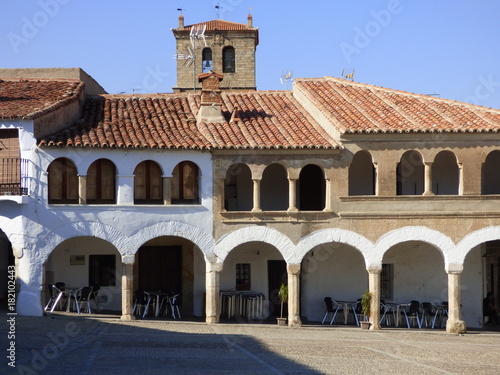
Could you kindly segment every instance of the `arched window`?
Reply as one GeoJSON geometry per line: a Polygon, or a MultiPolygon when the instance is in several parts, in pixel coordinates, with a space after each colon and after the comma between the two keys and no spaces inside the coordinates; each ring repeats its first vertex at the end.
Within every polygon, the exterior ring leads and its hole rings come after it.
{"type": "Polygon", "coordinates": [[[223,49],[223,73],[234,73],[235,71],[235,50],[232,46],[228,46],[223,49]]]}
{"type": "Polygon", "coordinates": [[[76,167],[72,161],[66,158],[58,158],[49,165],[48,172],[48,201],[52,204],[62,203],[73,204],[78,203],[78,180],[76,167]]]}
{"type": "Polygon", "coordinates": [[[212,52],[213,51],[209,48],[204,48],[202,52],[202,72],[204,73],[208,72],[213,69],[212,52]]]}
{"type": "Polygon", "coordinates": [[[199,173],[197,165],[192,162],[187,161],[183,161],[176,166],[172,172],[171,195],[171,200],[172,204],[199,204],[199,190],[198,183],[199,173]]]}
{"type": "Polygon", "coordinates": [[[316,165],[310,164],[302,168],[299,177],[298,189],[297,190],[299,199],[298,200],[298,209],[302,211],[320,211],[324,209],[325,205],[326,183],[324,177],[323,170],[316,165]]]}
{"type": "Polygon", "coordinates": [[[404,153],[397,167],[397,195],[422,195],[424,190],[424,169],[422,157],[418,152],[412,150],[404,153]]]}
{"type": "Polygon", "coordinates": [[[260,187],[261,189],[261,208],[265,211],[279,211],[288,209],[289,201],[289,185],[286,170],[281,164],[270,164],[264,171],[260,187]]]}
{"type": "Polygon", "coordinates": [[[459,189],[459,169],[455,155],[449,151],[441,151],[436,157],[432,165],[432,190],[435,195],[458,195],[459,189]]]}
{"type": "Polygon", "coordinates": [[[87,174],[87,203],[92,204],[112,204],[116,202],[116,169],[114,164],[110,160],[104,159],[98,159],[90,165],[87,174]]]}
{"type": "Polygon", "coordinates": [[[134,171],[134,204],[161,204],[163,201],[163,192],[162,173],[161,169],[157,163],[150,160],[146,160],[137,165],[134,171]]]}
{"type": "Polygon", "coordinates": [[[349,167],[348,186],[350,196],[363,195],[375,195],[376,174],[371,155],[368,151],[360,151],[355,154],[349,167]]]}
{"type": "Polygon", "coordinates": [[[489,194],[500,194],[500,151],[497,150],[490,153],[487,157],[482,167],[482,194],[486,195],[489,194]]]}
{"type": "Polygon", "coordinates": [[[224,206],[227,211],[251,211],[253,207],[253,183],[250,169],[246,164],[237,164],[231,165],[226,174],[224,189],[224,206]]]}

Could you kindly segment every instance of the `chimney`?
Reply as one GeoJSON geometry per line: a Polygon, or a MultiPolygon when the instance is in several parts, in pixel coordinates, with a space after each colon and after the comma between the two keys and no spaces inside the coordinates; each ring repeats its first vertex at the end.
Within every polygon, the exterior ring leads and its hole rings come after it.
{"type": "Polygon", "coordinates": [[[184,30],[184,17],[181,13],[178,18],[178,30],[184,30]]]}
{"type": "Polygon", "coordinates": [[[222,112],[222,104],[221,91],[218,84],[223,80],[223,75],[211,71],[200,75],[198,77],[199,82],[202,82],[201,97],[201,102],[197,117],[197,122],[211,123],[226,122],[222,112]]]}
{"type": "Polygon", "coordinates": [[[247,28],[253,28],[253,18],[251,14],[249,13],[247,17],[247,28]]]}

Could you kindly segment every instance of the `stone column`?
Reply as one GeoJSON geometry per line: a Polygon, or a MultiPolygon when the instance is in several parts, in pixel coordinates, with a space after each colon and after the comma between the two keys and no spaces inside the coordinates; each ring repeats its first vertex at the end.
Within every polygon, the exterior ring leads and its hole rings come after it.
{"type": "Polygon", "coordinates": [[[78,192],[79,204],[86,204],[87,202],[87,176],[85,175],[78,175],[78,185],[79,183],[78,192]]]}
{"type": "Polygon", "coordinates": [[[446,326],[446,331],[449,333],[459,334],[466,333],[466,329],[465,322],[461,318],[461,290],[460,285],[461,273],[463,269],[462,265],[447,266],[448,280],[448,318],[446,326]]]}
{"type": "Polygon", "coordinates": [[[378,178],[378,162],[373,162],[374,172],[374,180],[373,182],[375,186],[374,190],[374,194],[375,196],[379,196],[380,194],[380,190],[378,178]]]}
{"type": "Polygon", "coordinates": [[[329,179],[325,179],[325,206],[324,210],[325,212],[329,212],[332,211],[331,200],[332,195],[331,192],[331,180],[329,179]]]}
{"type": "Polygon", "coordinates": [[[367,268],[369,275],[369,291],[372,295],[370,309],[370,316],[369,320],[371,324],[370,330],[380,330],[380,282],[380,278],[382,267],[380,266],[373,266],[367,268]]]}
{"type": "Polygon", "coordinates": [[[299,311],[300,313],[300,278],[301,264],[287,264],[288,282],[288,326],[293,327],[302,326],[299,311]]]}
{"type": "Polygon", "coordinates": [[[222,263],[217,263],[217,259],[215,255],[211,253],[211,256],[207,256],[206,269],[206,323],[210,324],[219,323],[220,313],[219,309],[220,301],[220,282],[219,277],[223,267],[222,263]]]}
{"type": "Polygon", "coordinates": [[[296,206],[296,187],[297,179],[289,179],[289,205],[288,212],[297,212],[298,210],[296,206]]]}
{"type": "Polygon", "coordinates": [[[172,177],[168,177],[162,176],[163,188],[163,204],[166,205],[170,205],[171,203],[171,183],[172,177]]]}
{"type": "Polygon", "coordinates": [[[458,163],[459,173],[459,182],[458,191],[458,195],[464,195],[464,188],[463,169],[463,165],[462,163],[458,163]]]}
{"type": "Polygon", "coordinates": [[[432,162],[424,162],[424,191],[423,195],[435,195],[432,191],[432,162]]]}
{"type": "Polygon", "coordinates": [[[121,319],[129,321],[131,320],[135,320],[135,317],[132,312],[133,306],[133,268],[135,260],[135,255],[123,255],[122,258],[122,314],[121,319]]]}
{"type": "Polygon", "coordinates": [[[260,207],[260,179],[253,179],[253,207],[252,212],[261,212],[262,210],[260,207]]]}

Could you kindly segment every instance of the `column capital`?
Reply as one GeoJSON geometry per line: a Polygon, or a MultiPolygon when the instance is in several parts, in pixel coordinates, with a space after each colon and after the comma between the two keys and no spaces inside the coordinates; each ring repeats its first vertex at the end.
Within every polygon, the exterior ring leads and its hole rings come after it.
{"type": "Polygon", "coordinates": [[[461,274],[463,270],[463,264],[446,264],[445,267],[446,272],[449,274],[461,274]]]}
{"type": "Polygon", "coordinates": [[[380,274],[382,271],[382,266],[376,265],[370,265],[366,267],[367,271],[372,274],[380,274]]]}
{"type": "Polygon", "coordinates": [[[301,265],[299,264],[287,264],[287,272],[293,275],[297,275],[300,274],[301,269],[301,265]]]}
{"type": "Polygon", "coordinates": [[[133,254],[124,254],[126,255],[122,255],[122,262],[123,264],[132,265],[135,263],[135,255],[133,254]]]}

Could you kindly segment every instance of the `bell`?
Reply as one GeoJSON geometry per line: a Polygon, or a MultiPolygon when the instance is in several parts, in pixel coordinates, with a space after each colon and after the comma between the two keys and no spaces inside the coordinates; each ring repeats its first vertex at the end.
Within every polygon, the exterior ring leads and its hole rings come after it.
{"type": "Polygon", "coordinates": [[[210,60],[206,60],[204,68],[205,67],[206,68],[210,68],[211,66],[210,60]]]}

